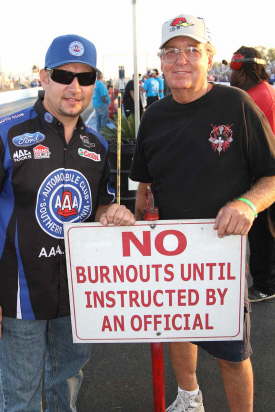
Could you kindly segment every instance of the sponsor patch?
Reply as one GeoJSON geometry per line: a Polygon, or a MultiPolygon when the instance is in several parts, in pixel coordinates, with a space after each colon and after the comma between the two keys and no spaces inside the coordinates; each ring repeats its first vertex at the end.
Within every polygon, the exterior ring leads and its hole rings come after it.
{"type": "Polygon", "coordinates": [[[70,43],[69,48],[69,53],[74,56],[82,56],[84,53],[84,46],[81,42],[77,41],[74,41],[70,43]]]}
{"type": "Polygon", "coordinates": [[[35,159],[46,159],[50,158],[50,154],[49,148],[43,145],[38,145],[33,148],[34,158],[35,159]]]}
{"type": "Polygon", "coordinates": [[[90,142],[88,137],[84,135],[80,135],[80,139],[82,140],[84,146],[88,148],[92,148],[95,147],[95,143],[91,142],[90,142]]]}
{"type": "Polygon", "coordinates": [[[45,121],[49,123],[52,123],[54,118],[52,114],[48,112],[45,112],[44,117],[45,121]]]}
{"type": "Polygon", "coordinates": [[[76,222],[85,221],[90,215],[92,211],[92,197],[89,184],[85,176],[77,170],[71,169],[56,169],[45,178],[40,187],[37,195],[36,208],[36,219],[41,228],[49,235],[55,238],[63,238],[64,234],[63,229],[63,224],[67,222],[76,222]]]}
{"type": "Polygon", "coordinates": [[[45,136],[43,133],[39,132],[36,132],[32,133],[24,133],[24,134],[13,137],[12,141],[15,146],[20,147],[26,147],[34,145],[39,143],[45,140],[45,136]]]}
{"type": "Polygon", "coordinates": [[[48,258],[53,256],[54,257],[58,255],[64,255],[64,251],[61,249],[60,245],[56,245],[58,246],[53,246],[49,248],[43,247],[42,248],[39,253],[38,258],[42,258],[43,257],[48,258]]]}
{"type": "Polygon", "coordinates": [[[13,159],[15,162],[19,162],[25,160],[33,158],[31,152],[25,149],[20,149],[16,151],[15,151],[13,155],[13,159]]]}
{"type": "Polygon", "coordinates": [[[79,148],[78,150],[78,154],[82,157],[84,157],[92,160],[97,162],[101,161],[101,157],[100,154],[95,153],[88,150],[87,149],[79,148]]]}

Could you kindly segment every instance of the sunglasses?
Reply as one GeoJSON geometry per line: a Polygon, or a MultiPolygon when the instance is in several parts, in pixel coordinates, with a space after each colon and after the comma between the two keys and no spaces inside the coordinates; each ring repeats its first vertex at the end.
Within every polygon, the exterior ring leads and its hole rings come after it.
{"type": "Polygon", "coordinates": [[[95,71],[89,72],[83,72],[77,73],[60,69],[46,69],[50,74],[51,79],[56,82],[59,83],[67,85],[71,84],[75,77],[76,77],[78,81],[80,86],[87,86],[92,85],[95,83],[96,79],[96,73],[95,71]]]}

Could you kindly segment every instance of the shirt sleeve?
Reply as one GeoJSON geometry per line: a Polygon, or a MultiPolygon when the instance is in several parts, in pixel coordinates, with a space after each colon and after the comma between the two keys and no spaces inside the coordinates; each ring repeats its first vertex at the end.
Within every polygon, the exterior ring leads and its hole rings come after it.
{"type": "Polygon", "coordinates": [[[3,163],[4,155],[4,146],[1,137],[0,138],[0,192],[2,189],[3,184],[4,180],[5,174],[3,163]]]}
{"type": "Polygon", "coordinates": [[[110,165],[108,159],[107,159],[105,163],[105,166],[103,172],[102,178],[100,184],[98,200],[97,207],[101,205],[106,205],[111,203],[114,202],[115,198],[115,190],[110,180],[110,165]]]}
{"type": "Polygon", "coordinates": [[[271,151],[268,141],[268,134],[270,139],[274,139],[274,136],[271,131],[263,114],[257,107],[249,96],[242,104],[242,108],[244,127],[244,150],[246,154],[250,172],[254,181],[262,177],[275,175],[275,158],[271,151]]]}

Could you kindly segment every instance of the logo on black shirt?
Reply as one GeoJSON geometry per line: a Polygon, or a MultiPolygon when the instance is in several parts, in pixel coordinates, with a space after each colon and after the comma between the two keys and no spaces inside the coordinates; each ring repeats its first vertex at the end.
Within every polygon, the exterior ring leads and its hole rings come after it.
{"type": "Polygon", "coordinates": [[[24,134],[13,137],[12,141],[15,146],[20,147],[26,147],[31,146],[35,144],[37,144],[41,142],[45,139],[45,135],[43,133],[39,132],[36,132],[32,133],[24,133],[24,134]]]}
{"type": "Polygon", "coordinates": [[[16,151],[15,151],[13,155],[13,159],[16,163],[17,162],[25,160],[33,158],[31,152],[25,149],[21,149],[16,151]]]}
{"type": "Polygon", "coordinates": [[[91,148],[95,147],[95,143],[91,142],[90,141],[88,137],[84,135],[80,135],[80,139],[81,139],[85,147],[90,148],[91,148]]]}
{"type": "Polygon", "coordinates": [[[76,170],[72,169],[57,169],[51,173],[45,178],[40,187],[37,195],[36,208],[36,219],[41,228],[49,235],[56,238],[63,238],[63,224],[67,222],[77,222],[84,221],[90,216],[92,209],[92,198],[89,184],[85,176],[76,170]]]}
{"type": "Polygon", "coordinates": [[[101,161],[101,158],[100,154],[93,152],[90,151],[86,149],[80,148],[79,147],[78,152],[79,156],[84,157],[97,162],[101,161]]]}
{"type": "Polygon", "coordinates": [[[212,126],[212,130],[210,133],[210,138],[208,139],[211,143],[212,148],[213,150],[218,152],[219,156],[222,152],[224,152],[229,149],[230,146],[233,141],[233,135],[232,126],[234,125],[227,125],[221,124],[223,125],[210,125],[212,126]]]}
{"type": "Polygon", "coordinates": [[[35,159],[43,159],[50,158],[50,154],[49,148],[43,145],[38,145],[33,148],[34,158],[35,159]]]}

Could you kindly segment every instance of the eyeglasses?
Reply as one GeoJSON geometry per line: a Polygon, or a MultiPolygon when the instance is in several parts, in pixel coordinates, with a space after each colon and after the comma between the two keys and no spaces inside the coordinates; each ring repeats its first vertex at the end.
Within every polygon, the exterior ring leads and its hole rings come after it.
{"type": "Polygon", "coordinates": [[[51,79],[56,82],[59,83],[68,85],[71,84],[75,77],[78,79],[79,85],[83,86],[87,86],[92,85],[95,83],[96,79],[96,73],[95,71],[89,72],[83,72],[77,73],[60,69],[46,69],[50,74],[51,79]]]}
{"type": "Polygon", "coordinates": [[[201,51],[198,47],[192,46],[188,46],[182,49],[176,48],[163,48],[158,54],[158,55],[165,63],[172,64],[176,63],[177,60],[180,54],[183,54],[185,58],[186,59],[191,62],[194,62],[198,60],[201,56],[201,51]]]}

